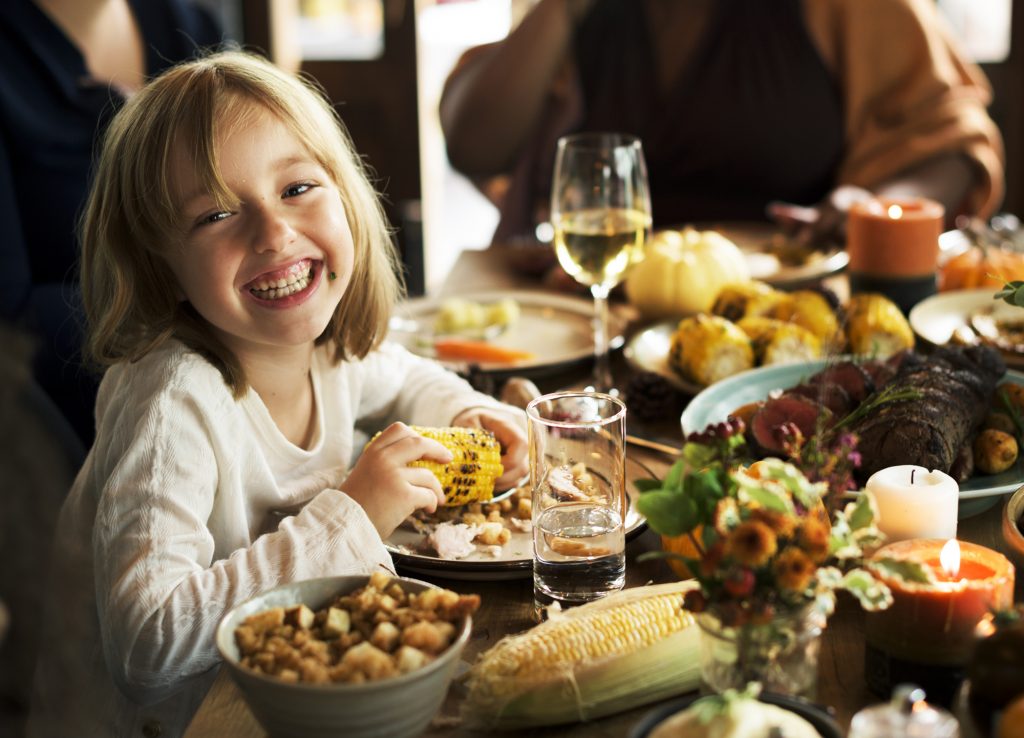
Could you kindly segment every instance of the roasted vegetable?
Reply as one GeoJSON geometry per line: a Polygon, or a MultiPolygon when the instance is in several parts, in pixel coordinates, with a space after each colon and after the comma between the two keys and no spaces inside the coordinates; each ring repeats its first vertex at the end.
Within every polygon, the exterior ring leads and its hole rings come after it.
{"type": "Polygon", "coordinates": [[[747,261],[738,247],[716,231],[699,231],[689,226],[681,231],[666,230],[656,233],[646,247],[643,261],[633,267],[624,284],[625,292],[630,302],[647,318],[682,316],[709,310],[722,285],[749,280],[747,261]]]}
{"type": "Polygon", "coordinates": [[[841,351],[846,342],[835,312],[826,297],[819,292],[811,290],[799,290],[789,294],[790,299],[780,301],[770,313],[770,317],[798,325],[808,330],[818,338],[825,350],[841,351]]]}
{"type": "Polygon", "coordinates": [[[760,281],[748,281],[727,284],[718,293],[711,309],[712,314],[720,316],[734,322],[751,315],[765,315],[774,311],[778,303],[785,299],[785,294],[776,290],[768,284],[760,281]]]}
{"type": "Polygon", "coordinates": [[[484,653],[468,674],[468,692],[461,708],[466,727],[487,730],[524,728],[593,719],[692,690],[699,684],[698,631],[693,616],[682,608],[684,593],[697,585],[692,581],[631,588],[555,615],[522,634],[508,636],[484,653]]]}
{"type": "Polygon", "coordinates": [[[797,363],[818,359],[821,355],[821,343],[818,337],[802,326],[766,317],[752,316],[743,319],[736,325],[750,337],[756,363],[762,365],[797,363]]]}
{"type": "Polygon", "coordinates": [[[462,361],[478,363],[516,363],[526,361],[534,358],[534,354],[524,351],[502,347],[487,342],[453,337],[437,339],[432,343],[436,359],[443,361],[462,361]]]}
{"type": "Polygon", "coordinates": [[[735,324],[719,316],[697,315],[681,320],[671,338],[668,360],[670,366],[684,378],[705,386],[754,366],[754,353],[748,336],[735,324]]]}
{"type": "Polygon", "coordinates": [[[479,501],[483,502],[493,498],[495,481],[503,474],[500,445],[491,432],[478,428],[451,427],[445,428],[430,428],[418,426],[409,426],[416,432],[441,443],[453,453],[453,460],[446,465],[430,460],[411,461],[410,466],[426,468],[433,472],[440,482],[446,498],[445,506],[457,506],[479,501]]]}
{"type": "Polygon", "coordinates": [[[846,332],[852,353],[880,358],[884,358],[914,346],[914,337],[912,329],[898,306],[883,295],[869,293],[852,296],[846,307],[847,319],[846,332]]]}
{"type": "Polygon", "coordinates": [[[1016,462],[1018,454],[1018,445],[1015,438],[1009,433],[993,429],[986,429],[979,433],[973,444],[973,456],[975,467],[985,474],[997,474],[1007,470],[1016,462]]]}

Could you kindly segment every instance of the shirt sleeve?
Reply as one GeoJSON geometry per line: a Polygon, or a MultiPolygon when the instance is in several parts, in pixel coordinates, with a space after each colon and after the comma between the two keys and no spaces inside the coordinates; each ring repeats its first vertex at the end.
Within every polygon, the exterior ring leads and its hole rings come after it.
{"type": "Polygon", "coordinates": [[[380,349],[370,354],[361,364],[361,389],[358,401],[360,425],[370,425],[379,428],[394,421],[427,426],[448,425],[460,412],[475,407],[488,407],[500,410],[511,410],[508,406],[489,396],[474,390],[468,382],[435,361],[414,355],[403,347],[393,343],[384,343],[380,349]]]}
{"type": "Polygon", "coordinates": [[[935,155],[960,152],[974,163],[980,175],[961,210],[984,216],[990,215],[1002,200],[1004,188],[1004,157],[1001,133],[986,111],[991,99],[991,88],[981,69],[967,59],[931,0],[834,0],[817,8],[831,7],[828,56],[832,56],[841,85],[845,109],[847,148],[838,181],[870,188],[935,155]]]}
{"type": "Polygon", "coordinates": [[[338,490],[323,490],[296,516],[283,522],[277,531],[260,537],[215,561],[216,539],[208,524],[217,494],[244,494],[244,490],[226,491],[220,471],[227,466],[218,449],[216,408],[204,407],[194,397],[172,397],[143,411],[138,419],[122,421],[133,438],[109,465],[114,468],[99,498],[93,541],[97,606],[105,658],[115,682],[126,695],[143,705],[162,700],[181,687],[184,678],[204,672],[219,662],[215,641],[216,626],[227,610],[260,592],[291,581],[322,576],[368,573],[382,566],[391,571],[391,559],[362,508],[338,490]]]}

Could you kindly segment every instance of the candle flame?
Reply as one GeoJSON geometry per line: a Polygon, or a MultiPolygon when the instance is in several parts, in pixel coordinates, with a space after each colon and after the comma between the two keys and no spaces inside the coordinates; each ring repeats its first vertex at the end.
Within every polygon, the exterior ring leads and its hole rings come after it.
{"type": "Polygon", "coordinates": [[[887,213],[890,218],[895,219],[900,219],[903,214],[903,208],[899,205],[893,204],[888,207],[887,213]]]}
{"type": "Polygon", "coordinates": [[[940,563],[945,573],[951,578],[956,577],[959,572],[961,559],[961,554],[958,542],[954,539],[950,539],[942,548],[939,557],[940,563]]]}

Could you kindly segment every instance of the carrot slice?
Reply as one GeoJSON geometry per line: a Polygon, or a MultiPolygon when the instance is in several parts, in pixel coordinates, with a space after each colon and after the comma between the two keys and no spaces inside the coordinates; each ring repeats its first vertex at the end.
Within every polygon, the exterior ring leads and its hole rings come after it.
{"type": "Polygon", "coordinates": [[[484,363],[516,363],[534,358],[534,354],[527,352],[498,346],[482,341],[457,338],[444,338],[435,340],[433,345],[435,353],[437,359],[449,361],[466,361],[484,363]]]}

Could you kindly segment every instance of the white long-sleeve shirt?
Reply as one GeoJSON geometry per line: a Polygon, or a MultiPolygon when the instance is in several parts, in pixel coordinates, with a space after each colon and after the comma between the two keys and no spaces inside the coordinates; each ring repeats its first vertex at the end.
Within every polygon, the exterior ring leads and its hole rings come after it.
{"type": "Polygon", "coordinates": [[[363,360],[332,366],[324,349],[317,349],[311,373],[317,413],[315,437],[309,451],[295,446],[281,434],[259,396],[252,390],[236,401],[218,371],[202,357],[175,342],[134,363],[114,366],[104,376],[97,403],[97,439],[61,511],[43,646],[36,677],[30,735],[150,736],[159,723],[161,738],[181,734],[208,689],[219,660],[214,641],[215,629],[223,613],[259,592],[290,581],[321,576],[361,573],[392,565],[388,552],[361,507],[337,488],[370,434],[395,420],[422,425],[446,425],[464,409],[484,405],[510,409],[475,391],[457,376],[390,343],[363,360]],[[275,532],[260,535],[270,511],[307,502],[299,514],[284,520],[275,532]]]}

